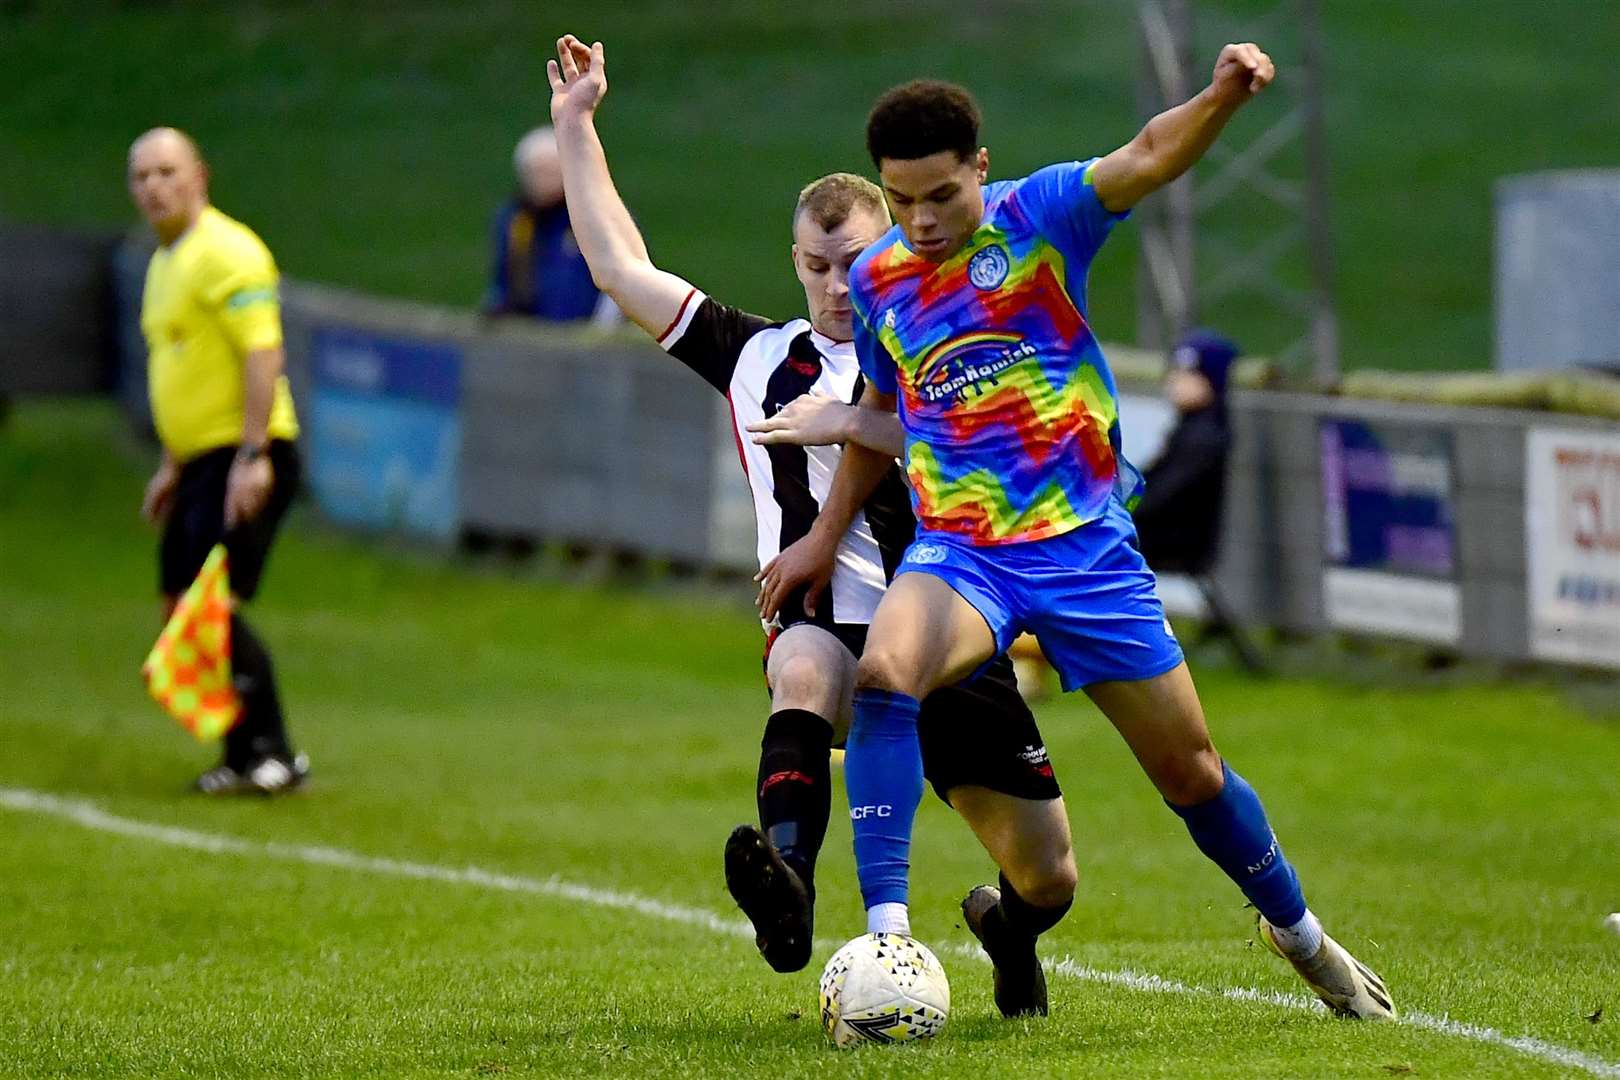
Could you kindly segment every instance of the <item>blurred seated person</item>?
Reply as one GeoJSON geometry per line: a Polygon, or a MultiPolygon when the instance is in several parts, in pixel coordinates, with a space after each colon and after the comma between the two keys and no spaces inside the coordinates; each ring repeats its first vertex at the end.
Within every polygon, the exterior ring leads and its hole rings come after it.
{"type": "MultiPolygon", "coordinates": [[[[1226,397],[1229,370],[1240,352],[1233,342],[1208,331],[1192,331],[1173,352],[1171,369],[1165,380],[1165,395],[1178,417],[1157,459],[1145,471],[1146,490],[1134,512],[1141,554],[1155,574],[1183,574],[1193,577],[1209,611],[1203,637],[1229,636],[1249,670],[1264,671],[1263,658],[1236,626],[1210,575],[1216,561],[1227,460],[1231,444],[1226,397]]],[[[1045,697],[1049,691],[1049,667],[1034,638],[1024,634],[1009,649],[1022,693],[1029,701],[1045,697]]]]}
{"type": "Polygon", "coordinates": [[[589,267],[574,237],[567,212],[556,140],[552,127],[546,126],[529,131],[518,143],[514,152],[514,165],[519,191],[501,207],[494,218],[492,279],[482,308],[486,314],[525,317],[550,321],[590,320],[594,325],[611,326],[622,320],[617,306],[594,286],[589,267]]]}
{"type": "Polygon", "coordinates": [[[1234,343],[1209,331],[1191,331],[1176,348],[1165,384],[1165,395],[1178,417],[1158,458],[1145,471],[1146,490],[1134,512],[1143,557],[1156,573],[1204,574],[1214,566],[1219,534],[1227,461],[1231,445],[1226,395],[1229,370],[1240,351],[1234,343]]]}

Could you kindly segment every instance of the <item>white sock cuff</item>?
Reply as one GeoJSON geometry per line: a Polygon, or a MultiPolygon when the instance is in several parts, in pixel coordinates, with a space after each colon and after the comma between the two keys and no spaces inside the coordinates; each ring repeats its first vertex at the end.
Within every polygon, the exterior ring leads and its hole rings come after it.
{"type": "Polygon", "coordinates": [[[907,936],[911,935],[908,906],[904,903],[889,902],[873,905],[867,912],[867,933],[891,933],[907,936]]]}
{"type": "Polygon", "coordinates": [[[1279,947],[1289,956],[1299,959],[1307,959],[1315,955],[1321,947],[1324,935],[1322,927],[1317,917],[1308,908],[1305,914],[1295,925],[1288,927],[1274,927],[1274,936],[1279,947]]]}

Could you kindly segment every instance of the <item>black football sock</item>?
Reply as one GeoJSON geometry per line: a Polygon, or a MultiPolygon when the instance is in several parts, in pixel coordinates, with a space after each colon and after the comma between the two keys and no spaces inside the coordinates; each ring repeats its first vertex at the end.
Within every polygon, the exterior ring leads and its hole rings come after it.
{"type": "Polygon", "coordinates": [[[828,826],[831,804],[829,755],[833,731],[830,722],[807,710],[785,709],[771,714],[762,739],[757,791],[757,803],[761,827],[767,838],[813,893],[814,866],[828,826]]]}
{"type": "Polygon", "coordinates": [[[242,718],[224,737],[225,764],[239,772],[244,771],[259,759],[269,755],[291,756],[269,653],[257,635],[238,612],[231,615],[231,653],[233,682],[242,704],[242,718]]]}
{"type": "Polygon", "coordinates": [[[1001,900],[998,910],[1001,916],[1001,927],[1010,938],[1032,942],[1041,934],[1053,927],[1065,916],[1072,906],[1072,898],[1058,907],[1046,908],[1033,906],[1016,891],[1005,875],[1001,873],[999,881],[1001,900]]]}

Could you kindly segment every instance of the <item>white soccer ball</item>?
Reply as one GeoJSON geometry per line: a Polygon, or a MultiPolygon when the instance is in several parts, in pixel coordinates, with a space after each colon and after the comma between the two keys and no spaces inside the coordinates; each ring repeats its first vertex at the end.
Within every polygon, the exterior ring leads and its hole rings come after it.
{"type": "Polygon", "coordinates": [[[842,1048],[865,1042],[894,1043],[932,1037],[944,1029],[950,1005],[949,983],[942,965],[928,948],[911,937],[888,933],[868,933],[847,943],[830,958],[820,980],[820,1010],[823,1027],[836,1045],[842,1048]]]}

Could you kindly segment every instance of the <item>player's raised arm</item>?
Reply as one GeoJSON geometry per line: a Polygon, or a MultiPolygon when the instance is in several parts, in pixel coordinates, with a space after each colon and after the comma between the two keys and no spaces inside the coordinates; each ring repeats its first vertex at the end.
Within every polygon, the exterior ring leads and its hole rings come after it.
{"type": "Polygon", "coordinates": [[[1219,54],[1210,85],[1190,100],[1154,116],[1130,142],[1096,162],[1089,178],[1102,205],[1114,214],[1126,211],[1152,192],[1176,179],[1204,155],[1235,111],[1274,80],[1275,68],[1269,56],[1252,43],[1227,44],[1219,54]]]}
{"type": "Polygon", "coordinates": [[[626,316],[655,338],[676,321],[693,289],[690,283],[653,265],[639,232],[613,182],[594,123],[594,113],[607,91],[603,46],[599,42],[588,47],[570,34],[557,41],[558,58],[547,62],[547,74],[552,90],[551,113],[558,146],[570,225],[598,288],[611,297],[626,316]]]}

